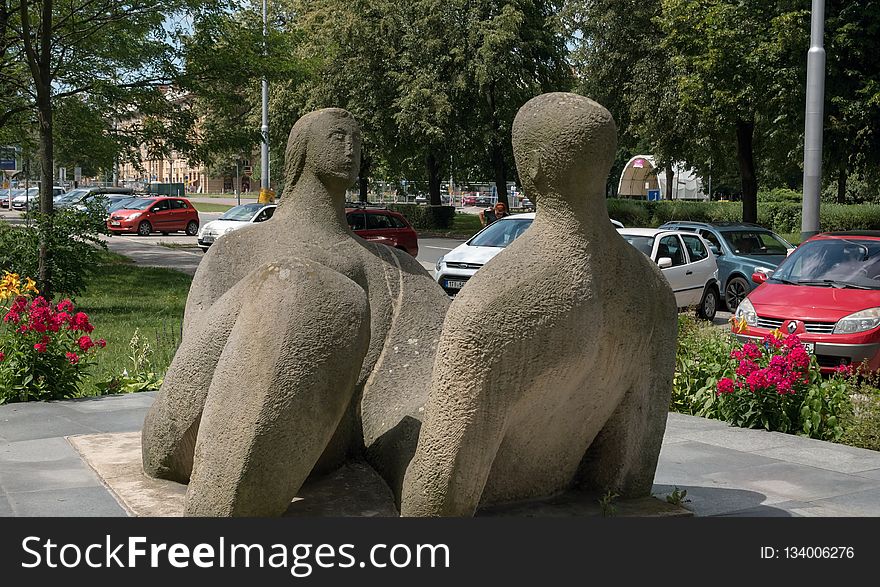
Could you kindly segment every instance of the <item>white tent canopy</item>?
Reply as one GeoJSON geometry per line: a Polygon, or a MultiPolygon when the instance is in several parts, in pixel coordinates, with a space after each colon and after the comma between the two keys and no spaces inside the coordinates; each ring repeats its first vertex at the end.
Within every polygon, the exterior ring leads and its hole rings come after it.
{"type": "Polygon", "coordinates": [[[654,158],[650,155],[637,155],[628,161],[621,174],[618,190],[618,198],[648,199],[648,190],[660,190],[660,199],[665,200],[673,199],[690,200],[708,200],[709,196],[703,192],[702,180],[692,171],[677,164],[673,164],[673,185],[668,189],[666,183],[667,179],[665,170],[657,168],[654,158]]]}

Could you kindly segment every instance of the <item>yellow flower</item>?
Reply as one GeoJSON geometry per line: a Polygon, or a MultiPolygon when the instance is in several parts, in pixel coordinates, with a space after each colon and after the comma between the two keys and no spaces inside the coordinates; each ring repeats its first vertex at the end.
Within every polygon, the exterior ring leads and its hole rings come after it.
{"type": "Polygon", "coordinates": [[[36,283],[31,277],[26,278],[26,282],[24,287],[24,291],[39,294],[39,291],[36,286],[36,283]]]}
{"type": "Polygon", "coordinates": [[[778,340],[782,340],[785,338],[785,334],[780,330],[779,329],[775,329],[770,332],[772,336],[778,340]]]}
{"type": "Polygon", "coordinates": [[[20,284],[19,275],[6,271],[2,279],[0,279],[0,299],[5,299],[14,295],[20,295],[20,284]]]}
{"type": "Polygon", "coordinates": [[[735,316],[731,316],[728,321],[732,326],[733,331],[738,334],[742,333],[746,333],[748,330],[748,323],[744,317],[740,318],[736,318],[735,316]]]}

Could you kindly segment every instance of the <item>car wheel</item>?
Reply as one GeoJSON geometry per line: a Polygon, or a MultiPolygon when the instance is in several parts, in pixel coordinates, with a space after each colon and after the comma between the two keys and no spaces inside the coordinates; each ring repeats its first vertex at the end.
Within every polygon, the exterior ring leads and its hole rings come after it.
{"type": "Polygon", "coordinates": [[[190,236],[194,236],[198,234],[198,223],[194,221],[190,221],[186,227],[186,234],[190,236]]]}
{"type": "Polygon", "coordinates": [[[152,233],[152,228],[151,224],[147,221],[142,221],[138,226],[138,235],[143,236],[148,236],[152,233]]]}
{"type": "Polygon", "coordinates": [[[713,285],[706,288],[702,299],[697,309],[697,314],[699,318],[709,321],[713,320],[716,314],[719,302],[719,296],[717,288],[713,285]]]}
{"type": "Polygon", "coordinates": [[[736,276],[729,279],[725,289],[725,302],[730,312],[735,312],[739,304],[747,295],[750,289],[748,282],[742,277],[736,276]]]}

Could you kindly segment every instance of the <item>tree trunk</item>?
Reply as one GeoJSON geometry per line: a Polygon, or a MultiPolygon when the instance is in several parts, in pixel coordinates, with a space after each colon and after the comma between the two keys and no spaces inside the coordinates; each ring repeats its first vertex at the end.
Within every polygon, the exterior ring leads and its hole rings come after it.
{"type": "Polygon", "coordinates": [[[504,139],[501,135],[501,124],[497,113],[494,86],[494,81],[490,86],[487,98],[489,103],[491,118],[492,137],[490,147],[490,153],[496,188],[497,198],[497,202],[502,202],[509,207],[507,188],[507,181],[506,166],[503,143],[504,139]]]}
{"type": "Polygon", "coordinates": [[[674,187],[675,175],[670,162],[665,170],[666,180],[666,189],[665,200],[674,200],[675,191],[674,187]]]}
{"type": "Polygon", "coordinates": [[[846,187],[848,176],[845,162],[841,164],[838,171],[837,192],[837,204],[846,204],[846,187]]]}
{"type": "Polygon", "coordinates": [[[368,202],[368,184],[372,160],[368,155],[362,154],[358,179],[359,189],[359,202],[368,202]]]}
{"type": "Polygon", "coordinates": [[[757,223],[757,181],[755,171],[753,146],[754,122],[737,121],[736,126],[737,148],[737,157],[741,179],[742,197],[743,222],[757,223]]]}
{"type": "Polygon", "coordinates": [[[439,158],[435,156],[434,152],[430,151],[427,155],[426,160],[426,165],[428,173],[429,183],[429,201],[430,205],[440,206],[442,202],[441,197],[441,183],[440,162],[439,158]]]}

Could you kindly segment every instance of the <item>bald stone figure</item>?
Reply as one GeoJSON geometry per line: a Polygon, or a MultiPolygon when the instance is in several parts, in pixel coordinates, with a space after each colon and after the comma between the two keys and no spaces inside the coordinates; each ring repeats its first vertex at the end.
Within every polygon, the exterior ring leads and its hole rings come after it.
{"type": "Polygon", "coordinates": [[[225,235],[211,247],[198,268],[187,300],[183,339],[144,425],[142,436],[144,471],[151,476],[187,483],[186,514],[200,516],[274,516],[283,514],[308,475],[332,470],[349,457],[363,455],[399,497],[405,469],[414,452],[432,363],[448,298],[412,255],[363,240],[351,233],[344,214],[345,189],[353,183],[359,166],[361,137],[358,125],[347,111],[327,108],[305,115],[292,128],[286,154],[286,187],[273,219],[225,235]]]}
{"type": "Polygon", "coordinates": [[[616,128],[610,112],[591,100],[574,94],[551,93],[530,100],[517,112],[512,131],[516,165],[527,196],[537,205],[536,216],[530,228],[481,269],[458,294],[447,313],[435,361],[426,412],[417,450],[404,480],[401,513],[406,516],[472,516],[479,506],[551,497],[573,487],[615,491],[624,496],[649,495],[665,428],[675,361],[677,322],[675,298],[656,265],[617,235],[605,210],[605,183],[616,151],[616,128]]]}

